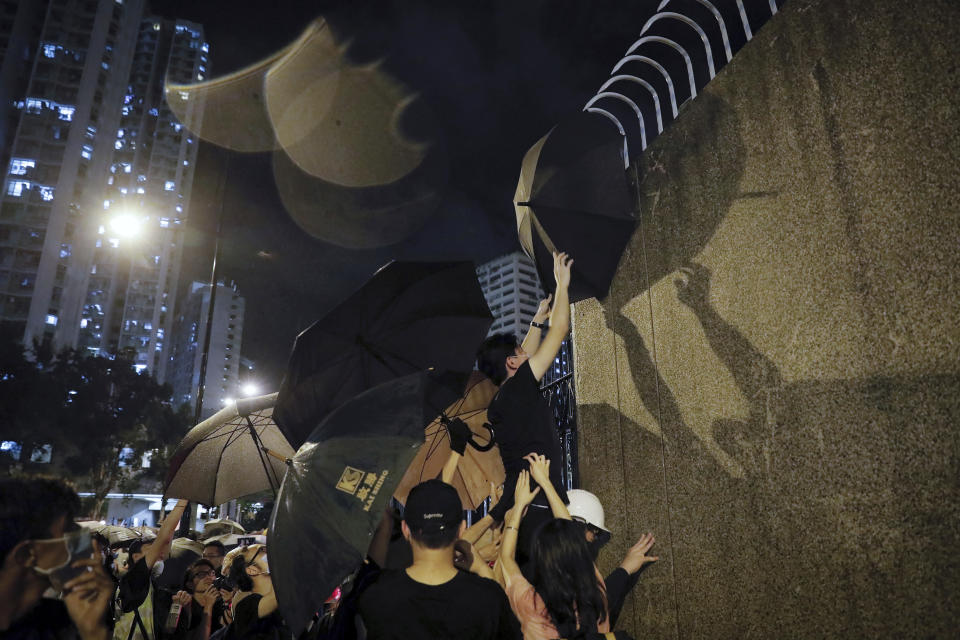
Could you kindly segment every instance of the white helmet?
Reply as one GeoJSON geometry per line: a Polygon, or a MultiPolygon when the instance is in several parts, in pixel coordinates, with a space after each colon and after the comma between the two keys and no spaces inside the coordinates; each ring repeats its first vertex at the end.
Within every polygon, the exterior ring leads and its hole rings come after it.
{"type": "Polygon", "coordinates": [[[585,490],[579,489],[567,490],[567,495],[569,499],[568,510],[571,516],[575,519],[580,519],[610,534],[608,529],[604,526],[605,521],[603,508],[598,498],[593,494],[585,490]]]}

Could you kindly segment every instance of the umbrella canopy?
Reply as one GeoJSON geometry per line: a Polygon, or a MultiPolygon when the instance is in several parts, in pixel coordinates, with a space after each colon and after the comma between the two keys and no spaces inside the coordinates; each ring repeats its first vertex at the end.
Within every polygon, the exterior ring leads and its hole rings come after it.
{"type": "Polygon", "coordinates": [[[369,542],[396,485],[423,441],[423,426],[438,412],[436,408],[448,406],[462,391],[465,377],[433,372],[420,372],[386,382],[357,396],[334,411],[319,425],[296,454],[285,477],[272,515],[268,535],[272,578],[284,619],[297,636],[313,614],[344,577],[356,569],[366,552],[369,542]],[[304,567],[309,567],[309,577],[305,580],[304,567]]]}
{"type": "MultiPolygon", "coordinates": [[[[504,482],[505,473],[498,447],[484,452],[472,447],[467,447],[458,467],[452,483],[457,490],[465,509],[476,510],[489,494],[491,481],[496,487],[504,482]]],[[[394,497],[404,504],[410,490],[419,483],[428,479],[438,477],[450,454],[449,437],[446,429],[437,417],[426,427],[424,444],[420,448],[394,492],[394,497]]],[[[459,418],[469,426],[477,441],[483,443],[489,438],[490,434],[483,426],[487,421],[487,408],[497,390],[496,386],[480,372],[474,370],[467,384],[467,393],[445,409],[444,414],[450,418],[459,418]]]]}
{"type": "Polygon", "coordinates": [[[272,418],[273,408],[277,393],[264,396],[237,400],[190,430],[180,443],[171,460],[164,491],[166,496],[186,499],[207,505],[218,505],[233,499],[268,489],[277,490],[286,468],[285,461],[295,452],[280,432],[272,418]]]}
{"type": "Polygon", "coordinates": [[[261,534],[244,534],[231,533],[227,534],[223,534],[210,537],[203,540],[204,546],[213,542],[221,542],[228,550],[241,544],[241,541],[248,541],[253,538],[254,543],[261,544],[266,544],[267,540],[266,536],[261,534]]]}
{"type": "Polygon", "coordinates": [[[571,303],[592,297],[605,298],[624,249],[634,230],[633,205],[624,165],[622,135],[600,115],[584,112],[559,124],[531,148],[524,157],[514,200],[519,240],[524,250],[535,262],[541,282],[547,290],[554,290],[552,251],[566,251],[575,261],[569,293],[571,303]]]}
{"type": "Polygon", "coordinates": [[[115,525],[98,525],[90,527],[92,531],[106,538],[111,547],[123,545],[134,540],[152,540],[157,536],[149,530],[145,532],[137,531],[131,528],[115,525]]]}
{"type": "Polygon", "coordinates": [[[363,391],[388,380],[430,368],[468,373],[473,368],[476,347],[486,335],[492,320],[472,262],[437,263],[393,262],[382,268],[353,295],[297,337],[278,396],[274,418],[293,447],[302,444],[321,420],[333,409],[363,391]]]}
{"type": "Polygon", "coordinates": [[[241,534],[247,533],[245,529],[240,523],[228,518],[219,518],[217,519],[212,519],[206,522],[203,527],[203,535],[205,538],[218,535],[234,533],[241,534]]]}

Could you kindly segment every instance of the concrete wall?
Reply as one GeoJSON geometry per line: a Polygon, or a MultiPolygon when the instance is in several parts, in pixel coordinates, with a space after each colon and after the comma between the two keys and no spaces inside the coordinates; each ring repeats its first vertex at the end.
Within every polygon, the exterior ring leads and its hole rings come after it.
{"type": "Polygon", "coordinates": [[[600,558],[609,570],[642,532],[655,531],[660,561],[644,573],[618,625],[640,638],[955,637],[960,627],[960,230],[960,70],[956,42],[960,27],[960,3],[950,0],[790,0],[645,153],[638,166],[642,215],[607,299],[574,305],[581,483],[603,499],[614,538],[600,558]]]}

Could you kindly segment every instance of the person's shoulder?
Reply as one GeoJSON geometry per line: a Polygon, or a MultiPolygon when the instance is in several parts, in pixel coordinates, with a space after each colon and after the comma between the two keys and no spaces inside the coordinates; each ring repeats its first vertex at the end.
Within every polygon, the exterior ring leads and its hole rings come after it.
{"type": "Polygon", "coordinates": [[[369,586],[366,587],[358,599],[361,606],[365,603],[391,596],[395,597],[404,591],[400,587],[404,582],[404,574],[403,570],[387,569],[381,571],[369,586]]]}
{"type": "Polygon", "coordinates": [[[495,598],[505,597],[503,590],[499,584],[494,580],[461,570],[458,575],[460,580],[464,587],[478,594],[484,594],[495,598]]]}

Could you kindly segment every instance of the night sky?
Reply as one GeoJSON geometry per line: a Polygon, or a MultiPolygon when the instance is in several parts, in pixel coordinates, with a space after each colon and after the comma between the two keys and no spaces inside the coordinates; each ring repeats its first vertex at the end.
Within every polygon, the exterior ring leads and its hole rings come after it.
{"type": "MultiPolygon", "coordinates": [[[[361,250],[346,249],[313,238],[294,224],[279,198],[269,153],[238,154],[207,143],[201,144],[188,225],[189,233],[180,282],[209,279],[217,186],[225,167],[229,167],[225,189],[225,225],[220,278],[235,281],[247,304],[242,353],[258,364],[257,380],[270,390],[277,389],[295,336],[366,280],[378,267],[392,259],[466,259],[482,261],[517,248],[512,198],[524,152],[562,118],[582,108],[635,38],[657,4],[653,1],[516,0],[476,3],[404,1],[386,2],[240,2],[233,0],[154,1],[153,11],[165,17],[186,19],[202,24],[209,42],[213,77],[249,66],[291,43],[315,17],[323,16],[338,33],[351,41],[350,55],[359,61],[383,59],[386,71],[417,92],[436,116],[448,176],[441,202],[432,218],[418,232],[392,246],[361,250]]],[[[207,110],[204,118],[226,118],[230,115],[207,110]]]]}

